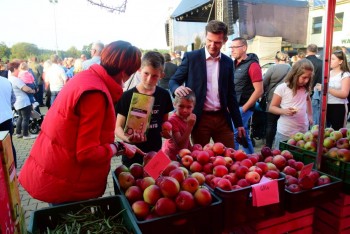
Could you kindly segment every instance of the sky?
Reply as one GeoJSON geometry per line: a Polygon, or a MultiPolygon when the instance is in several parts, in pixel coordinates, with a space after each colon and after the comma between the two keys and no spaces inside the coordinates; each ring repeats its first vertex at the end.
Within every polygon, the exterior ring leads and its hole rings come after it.
{"type": "MultiPolygon", "coordinates": [[[[80,50],[85,46],[96,41],[100,41],[106,44],[118,40],[125,40],[142,49],[167,49],[165,34],[165,22],[182,0],[127,0],[126,10],[125,13],[111,13],[106,10],[91,4],[86,0],[58,0],[57,4],[50,3],[50,0],[0,0],[1,17],[2,21],[0,35],[0,41],[10,47],[19,42],[25,42],[37,45],[39,49],[47,49],[56,50],[55,18],[56,18],[57,38],[57,45],[59,50],[66,50],[73,46],[80,50]]],[[[111,4],[120,5],[121,0],[104,0],[105,3],[111,4]]],[[[96,3],[100,0],[94,0],[96,3]]]]}

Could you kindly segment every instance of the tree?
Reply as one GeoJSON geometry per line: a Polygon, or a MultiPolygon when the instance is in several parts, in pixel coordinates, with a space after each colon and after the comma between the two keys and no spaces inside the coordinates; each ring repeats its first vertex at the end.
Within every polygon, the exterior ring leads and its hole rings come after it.
{"type": "Polygon", "coordinates": [[[23,42],[19,43],[18,43],[12,46],[11,51],[11,58],[14,59],[26,59],[31,56],[33,55],[37,55],[39,54],[39,50],[37,46],[34,44],[23,42]]]}
{"type": "Polygon", "coordinates": [[[79,58],[81,53],[81,51],[80,51],[75,47],[73,46],[66,51],[66,56],[68,57],[79,58]]]}
{"type": "Polygon", "coordinates": [[[1,58],[4,62],[5,61],[10,58],[11,52],[10,48],[8,48],[4,42],[1,42],[0,45],[0,60],[1,58]]]}

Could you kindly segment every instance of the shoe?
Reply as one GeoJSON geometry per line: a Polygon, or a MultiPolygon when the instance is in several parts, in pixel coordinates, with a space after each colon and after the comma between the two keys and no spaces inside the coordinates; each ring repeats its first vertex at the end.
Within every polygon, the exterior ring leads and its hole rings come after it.
{"type": "Polygon", "coordinates": [[[22,138],[24,136],[21,134],[16,134],[17,139],[18,138],[22,138]]]}
{"type": "Polygon", "coordinates": [[[36,135],[30,135],[26,136],[23,136],[24,141],[25,140],[30,139],[34,139],[38,136],[36,135]]]}
{"type": "Polygon", "coordinates": [[[34,102],[32,105],[34,110],[35,109],[39,106],[39,103],[38,102],[34,102]]]}

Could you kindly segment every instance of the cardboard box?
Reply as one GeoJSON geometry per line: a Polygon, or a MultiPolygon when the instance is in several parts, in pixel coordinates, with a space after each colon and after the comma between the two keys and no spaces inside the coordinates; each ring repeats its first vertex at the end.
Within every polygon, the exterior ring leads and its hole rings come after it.
{"type": "MultiPolygon", "coordinates": [[[[8,222],[13,223],[14,227],[13,232],[10,231],[10,233],[26,233],[26,230],[22,226],[24,221],[21,219],[23,218],[19,192],[16,171],[13,154],[11,141],[10,134],[6,131],[0,131],[0,148],[1,168],[0,177],[1,175],[0,190],[0,201],[1,205],[6,204],[6,209],[10,209],[9,210],[8,214],[4,217],[1,216],[1,222],[5,218],[4,222],[8,222]],[[11,222],[8,219],[11,218],[11,222]]],[[[4,233],[8,233],[5,228],[4,233]]]]}
{"type": "Polygon", "coordinates": [[[130,104],[128,115],[127,117],[125,126],[124,131],[127,136],[130,136],[134,134],[138,134],[142,135],[146,134],[148,129],[151,117],[154,101],[154,97],[152,96],[147,95],[138,93],[133,93],[133,95],[130,104]]]}

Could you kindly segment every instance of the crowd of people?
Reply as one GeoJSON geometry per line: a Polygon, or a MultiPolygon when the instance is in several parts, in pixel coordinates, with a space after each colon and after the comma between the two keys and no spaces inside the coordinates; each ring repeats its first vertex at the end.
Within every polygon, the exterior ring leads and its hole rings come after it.
{"type": "MultiPolygon", "coordinates": [[[[136,162],[142,164],[145,153],[162,150],[173,160],[180,148],[191,148],[193,144],[205,145],[211,142],[221,142],[226,146],[237,150],[241,147],[246,153],[253,153],[254,149],[250,135],[250,122],[260,98],[265,95],[267,100],[266,139],[266,146],[278,148],[279,142],[285,140],[298,131],[305,132],[314,124],[318,123],[320,108],[320,93],[322,89],[322,61],[317,57],[318,47],[311,43],[304,54],[300,53],[292,64],[286,52],[278,51],[275,56],[276,62],[263,76],[257,54],[248,53],[248,44],[246,38],[238,37],[229,42],[230,57],[220,51],[228,40],[228,27],[224,22],[212,20],[205,26],[205,46],[200,49],[183,53],[176,51],[174,57],[169,54],[162,54],[156,51],[150,51],[142,55],[139,49],[125,41],[116,41],[106,45],[96,41],[91,47],[91,59],[87,60],[84,55],[77,59],[69,58],[62,60],[56,55],[52,55],[50,59],[40,64],[34,56],[28,61],[14,61],[8,64],[8,79],[1,78],[1,108],[6,108],[6,112],[0,115],[0,130],[6,128],[12,134],[12,106],[19,114],[16,129],[16,136],[25,139],[36,139],[30,153],[19,174],[19,181],[32,197],[52,205],[99,197],[104,193],[111,157],[122,155],[122,163],[129,166],[136,162]],[[125,126],[134,92],[152,96],[154,100],[147,132],[143,135],[135,131],[130,135],[125,133],[125,126]],[[49,107],[38,136],[30,135],[28,131],[28,122],[31,112],[37,105],[49,107]],[[172,125],[171,133],[165,132],[161,125],[168,120],[172,125]]],[[[327,125],[336,129],[346,126],[350,81],[350,73],[347,55],[343,50],[336,50],[332,53],[327,106],[327,125]]]]}

